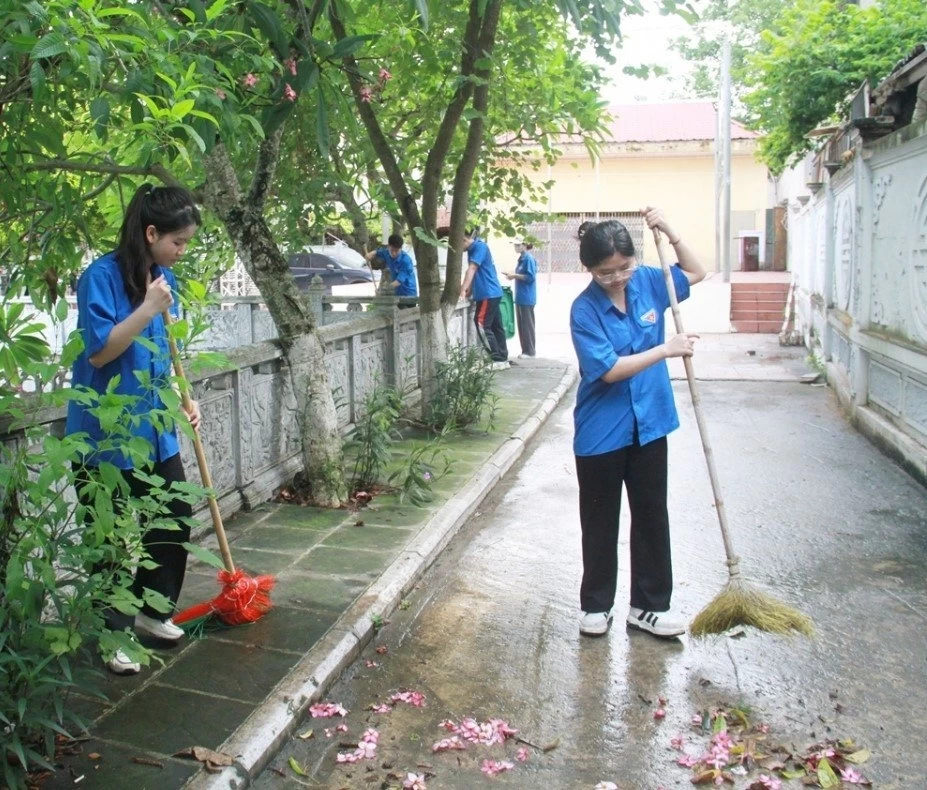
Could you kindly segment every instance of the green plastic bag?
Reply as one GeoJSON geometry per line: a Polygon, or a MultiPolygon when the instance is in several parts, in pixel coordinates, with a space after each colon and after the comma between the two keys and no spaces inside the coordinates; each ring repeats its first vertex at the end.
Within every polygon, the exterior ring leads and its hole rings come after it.
{"type": "Polygon", "coordinates": [[[499,304],[502,322],[506,338],[511,340],[515,335],[515,313],[512,287],[507,286],[502,286],[502,296],[499,304]]]}

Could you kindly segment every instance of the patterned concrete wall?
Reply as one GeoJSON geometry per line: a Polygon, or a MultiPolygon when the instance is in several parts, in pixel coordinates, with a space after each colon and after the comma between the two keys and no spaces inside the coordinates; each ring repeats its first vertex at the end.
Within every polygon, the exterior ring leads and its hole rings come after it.
{"type": "MultiPolygon", "coordinates": [[[[299,436],[296,418],[296,402],[279,347],[265,338],[276,336],[276,330],[265,309],[254,300],[213,312],[207,344],[221,349],[228,362],[221,372],[192,377],[194,393],[203,413],[202,441],[222,512],[228,514],[265,500],[275,488],[290,478],[301,466],[299,436]]],[[[348,314],[319,330],[326,347],[326,363],[342,429],[354,421],[365,396],[380,382],[399,383],[414,394],[419,385],[420,325],[418,309],[398,310],[390,303],[372,312],[348,314]]],[[[450,320],[450,342],[475,343],[470,306],[460,306],[450,320]]],[[[181,451],[189,479],[200,480],[192,445],[184,437],[181,451]]],[[[59,435],[63,428],[63,411],[44,414],[43,425],[59,435]]],[[[15,441],[14,437],[0,435],[0,441],[15,441]]]]}
{"type": "Polygon", "coordinates": [[[870,408],[920,444],[927,444],[927,123],[921,122],[858,148],[855,157],[806,202],[794,201],[789,212],[790,264],[797,286],[797,317],[809,347],[819,347],[831,368],[839,394],[852,409],[870,408]]]}

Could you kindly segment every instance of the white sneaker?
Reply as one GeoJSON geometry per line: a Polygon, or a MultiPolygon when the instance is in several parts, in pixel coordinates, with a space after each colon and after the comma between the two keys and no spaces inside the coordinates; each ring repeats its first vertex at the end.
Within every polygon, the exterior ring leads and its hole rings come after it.
{"type": "Polygon", "coordinates": [[[119,649],[115,652],[113,657],[105,662],[106,667],[115,674],[120,675],[127,675],[138,674],[140,671],[140,663],[131,660],[123,650],[119,649]]]}
{"type": "Polygon", "coordinates": [[[613,615],[611,610],[607,612],[582,613],[579,626],[580,633],[589,636],[599,636],[604,635],[608,631],[613,615]]]}
{"type": "Polygon", "coordinates": [[[685,623],[666,612],[650,612],[634,607],[630,607],[627,617],[627,625],[648,632],[658,637],[669,638],[680,636],[686,632],[686,627],[685,623]]]}
{"type": "Polygon", "coordinates": [[[494,371],[504,370],[510,368],[510,364],[507,360],[505,361],[496,361],[491,364],[491,369],[494,371]]]}
{"type": "Polygon", "coordinates": [[[176,641],[183,637],[185,632],[170,620],[160,621],[140,613],[135,616],[135,628],[137,632],[160,639],[168,641],[176,641]]]}

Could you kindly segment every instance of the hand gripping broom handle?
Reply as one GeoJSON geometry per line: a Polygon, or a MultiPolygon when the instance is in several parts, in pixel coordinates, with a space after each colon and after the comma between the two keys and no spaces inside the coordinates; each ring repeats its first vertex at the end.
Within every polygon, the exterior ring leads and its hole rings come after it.
{"type": "MultiPolygon", "coordinates": [[[[694,411],[707,466],[730,574],[733,577],[739,574],[739,560],[734,551],[729,531],[725,507],[715,466],[713,452],[709,440],[706,421],[703,414],[691,356],[684,356],[683,360],[694,411]]],[[[683,334],[684,330],[672,275],[663,250],[661,232],[655,227],[653,231],[656,247],[666,283],[677,334],[683,334]]]]}
{"type": "MultiPolygon", "coordinates": [[[[214,530],[218,541],[220,550],[226,570],[230,573],[234,573],[235,569],[218,505],[214,495],[208,494],[208,503],[212,518],[214,530]]],[[[163,314],[175,375],[185,383],[187,382],[176,342],[169,330],[173,319],[166,309],[163,314]]],[[[203,447],[198,430],[193,433],[193,442],[202,482],[205,488],[212,490],[213,486],[203,447]]],[[[184,409],[188,411],[192,408],[192,404],[187,385],[181,388],[181,396],[184,409]]]]}

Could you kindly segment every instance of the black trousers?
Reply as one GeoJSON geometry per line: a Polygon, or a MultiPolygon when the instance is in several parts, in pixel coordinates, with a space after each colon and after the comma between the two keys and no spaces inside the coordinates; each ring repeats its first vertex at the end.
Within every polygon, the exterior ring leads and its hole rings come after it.
{"type": "Polygon", "coordinates": [[[517,330],[523,355],[534,357],[536,353],[535,346],[536,340],[534,305],[515,305],[516,314],[517,330]]]}
{"type": "MultiPolygon", "coordinates": [[[[182,544],[190,539],[190,525],[186,522],[192,515],[192,508],[189,503],[173,498],[165,504],[166,515],[177,522],[177,529],[152,528],[146,530],[143,539],[143,546],[156,566],[150,569],[143,567],[136,568],[131,590],[134,595],[141,598],[146,588],[163,594],[175,608],[185,576],[187,551],[182,544]]],[[[154,463],[152,473],[165,479],[165,488],[169,488],[172,483],[186,481],[180,455],[176,454],[167,460],[154,463]]],[[[133,469],[121,470],[133,498],[142,498],[150,493],[150,486],[135,475],[133,469]]],[[[91,468],[74,466],[78,476],[75,482],[76,493],[85,504],[89,500],[88,478],[96,472],[91,468]]],[[[108,609],[105,613],[107,626],[112,630],[123,630],[132,625],[133,617],[108,609]]],[[[171,615],[157,611],[146,604],[141,607],[141,613],[158,620],[163,620],[171,615]]],[[[111,566],[105,562],[91,568],[93,573],[102,573],[111,570],[111,566]]],[[[116,500],[113,507],[117,514],[126,506],[124,501],[116,500]]]]}
{"type": "Polygon", "coordinates": [[[627,487],[631,518],[630,531],[630,554],[631,576],[630,605],[648,611],[662,612],[669,609],[673,583],[667,502],[667,441],[665,437],[642,446],[636,443],[612,452],[594,456],[576,457],[582,536],[583,574],[580,595],[582,612],[605,612],[614,607],[618,568],[617,549],[622,485],[627,487]]]}
{"type": "Polygon", "coordinates": [[[476,302],[474,319],[478,337],[493,361],[507,361],[508,353],[505,331],[502,321],[500,306],[501,298],[492,298],[476,302]]]}

